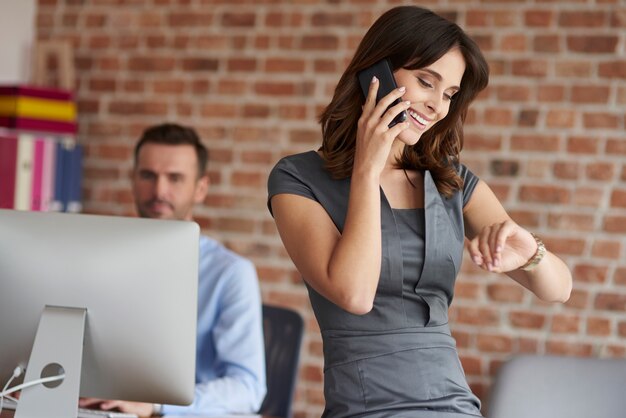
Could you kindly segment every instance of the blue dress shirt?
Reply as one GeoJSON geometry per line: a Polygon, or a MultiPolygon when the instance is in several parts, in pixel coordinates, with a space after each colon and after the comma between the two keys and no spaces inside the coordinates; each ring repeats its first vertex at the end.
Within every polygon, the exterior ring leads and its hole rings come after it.
{"type": "Polygon", "coordinates": [[[249,414],[257,412],[266,394],[266,383],[261,301],[259,285],[255,268],[251,262],[227,249],[216,241],[201,235],[200,241],[197,336],[195,398],[190,406],[163,405],[163,415],[192,415],[215,416],[230,414],[249,414]]]}

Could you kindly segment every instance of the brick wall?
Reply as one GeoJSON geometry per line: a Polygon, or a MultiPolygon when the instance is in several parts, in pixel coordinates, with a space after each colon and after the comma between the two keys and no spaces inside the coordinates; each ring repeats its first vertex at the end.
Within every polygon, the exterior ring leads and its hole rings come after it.
{"type": "MultiPolygon", "coordinates": [[[[334,0],[39,0],[37,20],[38,38],[69,38],[75,46],[81,139],[86,148],[84,190],[86,211],[125,215],[134,213],[128,184],[132,144],[146,125],[168,120],[195,126],[211,149],[210,171],[212,182],[211,193],[197,214],[204,231],[257,263],[264,301],[293,307],[304,315],[307,323],[295,409],[297,417],[318,417],[323,407],[321,342],[304,287],[285,253],[265,205],[267,173],[282,155],[316,148],[321,140],[315,117],[327,103],[344,66],[367,27],[385,9],[402,1],[334,0]]],[[[491,64],[491,84],[471,110],[462,160],[491,185],[516,221],[543,236],[548,247],[566,260],[574,275],[574,292],[566,305],[544,304],[506,277],[480,271],[465,261],[450,319],[468,379],[476,392],[485,400],[492,377],[501,362],[516,352],[534,352],[585,356],[626,357],[626,159],[626,5],[623,0],[501,0],[433,0],[419,2],[455,20],[477,39],[491,64]]]]}

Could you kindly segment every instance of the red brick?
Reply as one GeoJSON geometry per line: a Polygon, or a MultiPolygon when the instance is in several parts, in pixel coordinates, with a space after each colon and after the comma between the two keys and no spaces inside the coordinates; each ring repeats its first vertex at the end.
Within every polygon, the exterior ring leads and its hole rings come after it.
{"type": "Polygon", "coordinates": [[[294,95],[295,91],[295,85],[290,82],[258,82],[254,88],[256,93],[262,96],[266,95],[277,96],[289,96],[294,95]]]}
{"type": "Polygon", "coordinates": [[[307,35],[302,37],[301,44],[301,48],[304,50],[334,50],[338,48],[339,42],[338,38],[333,35],[307,35]]]}
{"type": "Polygon", "coordinates": [[[567,45],[569,50],[574,52],[591,53],[615,53],[619,37],[615,36],[595,35],[586,35],[584,36],[567,36],[567,45]]]}
{"type": "Polygon", "coordinates": [[[556,75],[560,77],[572,77],[587,78],[591,76],[593,71],[594,71],[594,67],[590,61],[574,61],[562,60],[555,64],[556,71],[556,75]]]}
{"type": "Polygon", "coordinates": [[[617,259],[620,257],[621,249],[621,243],[618,241],[596,240],[593,244],[591,252],[591,255],[595,258],[617,259]]]}
{"type": "Polygon", "coordinates": [[[218,60],[213,58],[193,57],[182,59],[181,66],[184,71],[190,71],[213,72],[218,69],[218,60]]]}
{"type": "Polygon", "coordinates": [[[611,335],[611,321],[605,318],[596,317],[592,317],[587,319],[586,325],[587,335],[594,336],[603,336],[605,337],[611,335]]]}
{"type": "Polygon", "coordinates": [[[561,102],[565,100],[565,87],[562,85],[543,85],[538,88],[537,95],[539,102],[561,102]]]}
{"type": "Polygon", "coordinates": [[[594,283],[604,283],[607,279],[608,269],[607,265],[597,266],[586,264],[578,264],[573,270],[572,274],[575,280],[579,282],[594,283]]]}
{"type": "Polygon", "coordinates": [[[517,312],[509,312],[509,320],[512,326],[518,328],[535,329],[539,329],[543,328],[546,322],[546,315],[529,312],[515,311],[517,312]]]}
{"type": "Polygon", "coordinates": [[[549,249],[553,252],[557,254],[580,255],[583,253],[585,246],[585,240],[581,239],[571,238],[562,238],[544,237],[544,241],[549,249]]]}
{"type": "Polygon", "coordinates": [[[159,72],[170,71],[174,69],[176,62],[174,58],[169,57],[149,56],[144,57],[134,57],[129,59],[128,64],[128,68],[130,71],[147,72],[159,72]]]}
{"type": "Polygon", "coordinates": [[[613,78],[617,78],[626,79],[626,60],[623,61],[617,61],[603,62],[599,64],[599,75],[602,77],[613,78]]]}
{"type": "Polygon", "coordinates": [[[253,72],[257,71],[257,60],[254,58],[234,58],[228,60],[227,65],[229,71],[240,72],[253,72]]]}
{"type": "Polygon", "coordinates": [[[626,155],[626,140],[620,139],[609,139],[606,143],[606,147],[605,152],[610,155],[619,154],[626,155]]]}
{"type": "Polygon", "coordinates": [[[530,89],[526,86],[515,86],[510,85],[506,86],[501,86],[497,87],[496,93],[499,100],[506,101],[525,102],[529,100],[530,96],[530,89]]]}
{"type": "Polygon", "coordinates": [[[233,104],[213,103],[208,102],[201,105],[200,109],[200,113],[203,117],[216,118],[233,117],[237,115],[238,110],[238,106],[233,104]]]}
{"type": "Polygon", "coordinates": [[[184,12],[170,13],[167,17],[167,21],[169,26],[174,27],[186,28],[193,27],[210,27],[213,23],[213,17],[214,17],[212,13],[201,13],[197,11],[192,12],[184,12]]]}
{"type": "Polygon", "coordinates": [[[594,216],[590,215],[573,213],[565,213],[562,212],[558,213],[550,213],[548,216],[548,226],[552,229],[566,231],[593,231],[595,228],[594,216]]]}
{"type": "Polygon", "coordinates": [[[572,309],[576,309],[580,310],[585,309],[589,307],[590,297],[589,292],[583,290],[577,289],[573,289],[570,296],[569,300],[565,304],[566,307],[572,309]]]}
{"type": "Polygon", "coordinates": [[[533,40],[533,49],[535,52],[550,53],[554,53],[561,52],[563,42],[561,36],[554,34],[556,35],[537,35],[533,40]]]}
{"type": "Polygon", "coordinates": [[[626,311],[626,295],[624,294],[600,292],[596,297],[593,305],[594,309],[600,310],[617,311],[622,312],[626,311]]]}
{"type": "Polygon", "coordinates": [[[596,103],[601,104],[608,103],[609,98],[610,94],[610,86],[574,86],[572,89],[572,101],[575,103],[596,103]]]}
{"type": "Polygon", "coordinates": [[[108,107],[108,111],[112,114],[115,114],[127,116],[136,115],[142,115],[159,116],[164,117],[167,113],[168,108],[167,103],[161,102],[149,102],[111,101],[108,107]]]}
{"type": "Polygon", "coordinates": [[[515,303],[519,303],[523,301],[524,297],[525,291],[519,284],[515,283],[508,284],[498,283],[494,283],[487,286],[487,293],[490,300],[498,302],[515,303]]]}
{"type": "Polygon", "coordinates": [[[523,60],[516,60],[512,62],[512,74],[516,76],[535,77],[539,77],[544,78],[547,74],[548,68],[548,64],[546,60],[532,59],[525,59],[523,60]]]}
{"type": "Polygon", "coordinates": [[[592,163],[587,165],[586,170],[586,175],[590,180],[603,181],[607,181],[611,180],[614,176],[616,171],[616,166],[612,163],[602,163],[592,163]]]}
{"type": "Polygon", "coordinates": [[[559,26],[571,28],[574,27],[580,27],[599,28],[606,27],[609,20],[609,14],[603,11],[592,11],[587,10],[583,11],[564,11],[560,13],[558,20],[559,26]]]}
{"type": "Polygon", "coordinates": [[[554,110],[549,110],[546,116],[546,126],[549,128],[573,128],[575,125],[577,117],[577,112],[573,110],[563,109],[552,109],[554,110]]]}
{"type": "Polygon", "coordinates": [[[506,335],[479,334],[477,337],[477,345],[478,349],[484,352],[489,352],[508,353],[512,352],[513,344],[512,338],[510,336],[506,335]]]}
{"type": "Polygon", "coordinates": [[[535,110],[530,110],[524,109],[526,110],[521,110],[518,116],[518,125],[524,127],[535,127],[537,123],[538,115],[539,117],[539,112],[535,110]]]}
{"type": "Polygon", "coordinates": [[[523,337],[516,340],[516,347],[515,351],[519,353],[539,353],[540,344],[538,340],[533,338],[523,338],[523,337]]]}
{"type": "Polygon", "coordinates": [[[524,13],[524,20],[526,25],[532,27],[548,27],[553,25],[555,21],[555,15],[554,11],[548,10],[529,10],[524,13]]]}
{"type": "Polygon", "coordinates": [[[246,118],[262,118],[264,119],[269,117],[271,113],[271,107],[265,104],[247,104],[243,106],[243,116],[246,118]]]}
{"type": "MultiPolygon", "coordinates": [[[[525,52],[528,48],[528,38],[526,34],[511,34],[503,37],[500,43],[500,49],[505,51],[512,52],[525,52]]],[[[521,63],[519,60],[517,64],[521,63]]],[[[481,45],[481,49],[483,49],[481,45]]]]}
{"type": "Polygon", "coordinates": [[[225,27],[251,28],[255,26],[256,20],[256,14],[252,12],[241,12],[237,13],[233,12],[227,12],[222,16],[221,21],[221,25],[225,27]]]}
{"type": "Polygon", "coordinates": [[[607,232],[614,233],[626,233],[626,216],[613,215],[609,215],[604,217],[604,225],[603,230],[607,232]]]}
{"type": "Polygon", "coordinates": [[[604,128],[617,129],[620,123],[618,115],[607,113],[583,113],[583,119],[584,127],[589,129],[604,128]]]}
{"type": "Polygon", "coordinates": [[[353,13],[329,12],[316,12],[311,17],[311,22],[314,27],[330,27],[334,26],[341,27],[349,27],[353,25],[354,17],[353,13]]]}
{"type": "Polygon", "coordinates": [[[466,134],[464,138],[464,145],[466,149],[470,149],[474,151],[481,150],[500,150],[502,142],[502,138],[499,136],[488,134],[466,134]]]}
{"type": "Polygon", "coordinates": [[[285,72],[289,73],[291,72],[300,73],[304,71],[305,67],[305,61],[301,59],[274,58],[273,58],[266,60],[265,68],[267,72],[273,72],[278,72],[276,73],[285,72]]]}
{"type": "Polygon", "coordinates": [[[568,138],[567,143],[567,150],[569,153],[580,154],[598,154],[598,139],[591,137],[583,137],[573,136],[568,138]]]}
{"type": "Polygon", "coordinates": [[[603,197],[603,190],[601,189],[589,187],[578,187],[575,191],[572,201],[573,204],[584,207],[598,207],[601,205],[603,197]]]}
{"type": "Polygon", "coordinates": [[[579,332],[581,319],[578,315],[570,315],[558,314],[553,316],[552,321],[551,328],[551,332],[555,333],[564,334],[576,334],[579,332]]]}
{"type": "Polygon", "coordinates": [[[548,341],[546,345],[546,354],[569,356],[576,356],[587,357],[591,356],[593,348],[591,344],[583,343],[576,343],[561,341],[548,341]]]}
{"type": "Polygon", "coordinates": [[[557,136],[553,135],[527,134],[529,135],[512,135],[511,140],[511,149],[518,151],[539,151],[543,152],[556,151],[559,149],[559,139],[557,136]]]}
{"type": "Polygon", "coordinates": [[[497,325],[499,322],[499,313],[496,309],[486,308],[461,307],[457,305],[455,310],[456,316],[456,322],[460,324],[466,324],[486,326],[489,325],[497,325]]]}
{"type": "Polygon", "coordinates": [[[519,197],[521,201],[547,203],[569,203],[570,199],[570,191],[562,187],[538,185],[534,186],[527,185],[520,187],[519,197]]]}
{"type": "Polygon", "coordinates": [[[576,180],[580,178],[581,170],[580,163],[573,161],[571,162],[555,162],[553,169],[554,176],[559,179],[576,180]]]}

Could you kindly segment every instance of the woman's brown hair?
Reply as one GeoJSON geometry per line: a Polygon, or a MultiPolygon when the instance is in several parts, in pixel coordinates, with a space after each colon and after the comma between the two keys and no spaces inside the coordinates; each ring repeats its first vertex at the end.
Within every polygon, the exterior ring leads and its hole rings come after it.
{"type": "Polygon", "coordinates": [[[350,177],[352,170],[358,121],[364,99],[357,78],[357,73],[383,59],[388,59],[394,71],[400,68],[411,70],[423,68],[435,62],[453,48],[458,48],[465,60],[466,68],[461,81],[460,91],[454,96],[447,116],[425,132],[415,145],[405,147],[403,155],[397,162],[400,168],[430,171],[440,193],[448,197],[462,187],[462,180],[457,173],[456,167],[463,144],[463,123],[470,103],[488,83],[488,65],[477,45],[459,26],[428,10],[414,6],[401,6],[390,9],[377,19],[361,41],[350,63],[337,84],[333,98],[320,117],[322,128],[323,141],[321,149],[328,169],[335,178],[350,177]]]}

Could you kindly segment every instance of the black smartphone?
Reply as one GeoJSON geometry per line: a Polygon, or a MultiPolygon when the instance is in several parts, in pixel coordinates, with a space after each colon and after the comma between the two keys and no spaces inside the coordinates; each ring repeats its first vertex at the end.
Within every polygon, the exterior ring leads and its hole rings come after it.
{"type": "MultiPolygon", "coordinates": [[[[365,99],[368,94],[373,76],[376,76],[379,81],[379,86],[376,98],[376,104],[384,97],[397,87],[390,64],[387,59],[383,59],[370,67],[358,72],[357,76],[365,99]]],[[[389,125],[389,129],[398,123],[404,122],[407,118],[407,114],[406,111],[401,111],[392,121],[389,125]]],[[[388,108],[389,108],[401,102],[401,98],[397,98],[388,108]]]]}

